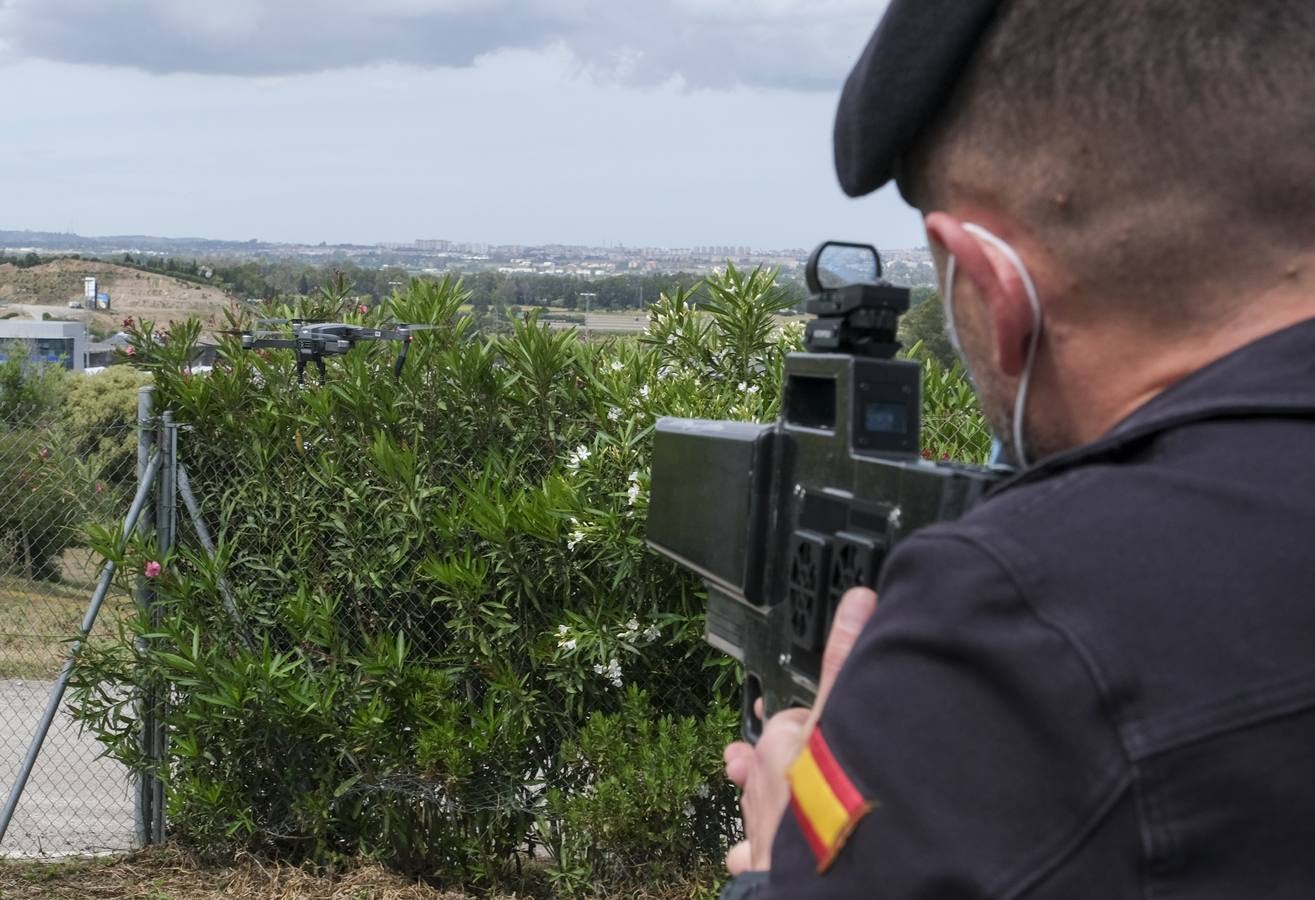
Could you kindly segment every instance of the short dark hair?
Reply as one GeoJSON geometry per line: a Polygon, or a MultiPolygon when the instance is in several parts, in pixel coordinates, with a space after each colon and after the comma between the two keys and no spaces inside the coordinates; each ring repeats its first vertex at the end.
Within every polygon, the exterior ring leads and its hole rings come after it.
{"type": "Polygon", "coordinates": [[[902,175],[916,203],[926,212],[962,199],[994,203],[1029,228],[1071,266],[1077,279],[1126,292],[1232,279],[1250,265],[1271,262],[1311,248],[1315,233],[1315,4],[1308,0],[1013,0],[1003,5],[948,105],[907,161],[902,175]]]}

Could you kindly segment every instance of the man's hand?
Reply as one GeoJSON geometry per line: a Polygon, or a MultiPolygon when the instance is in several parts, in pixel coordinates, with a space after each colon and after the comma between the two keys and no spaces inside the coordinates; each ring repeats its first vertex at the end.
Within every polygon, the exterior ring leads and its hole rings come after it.
{"type": "MultiPolygon", "coordinates": [[[[741,741],[730,744],[724,753],[728,778],[742,788],[742,812],[746,838],[729,851],[726,866],[733,875],[752,870],[763,871],[770,869],[770,853],[775,834],[789,801],[791,791],[785,774],[802,749],[811,730],[815,727],[838,672],[876,606],[876,594],[867,588],[855,588],[846,593],[839,604],[824,653],[816,702],[810,711],[799,708],[782,711],[768,720],[756,746],[741,741]]],[[[760,699],[754,712],[761,718],[763,711],[760,699]]]]}

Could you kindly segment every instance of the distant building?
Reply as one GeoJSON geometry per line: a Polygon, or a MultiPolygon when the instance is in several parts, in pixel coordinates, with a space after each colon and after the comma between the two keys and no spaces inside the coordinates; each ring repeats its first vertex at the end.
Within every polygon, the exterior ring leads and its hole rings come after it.
{"type": "Polygon", "coordinates": [[[0,320],[0,360],[7,359],[14,343],[22,343],[27,349],[27,358],[31,360],[59,364],[68,369],[80,371],[86,367],[87,337],[85,324],[78,322],[11,320],[0,320]]]}
{"type": "Polygon", "coordinates": [[[120,351],[129,346],[130,341],[126,333],[118,332],[104,341],[92,342],[87,343],[87,365],[88,369],[106,367],[122,360],[120,351]]]}

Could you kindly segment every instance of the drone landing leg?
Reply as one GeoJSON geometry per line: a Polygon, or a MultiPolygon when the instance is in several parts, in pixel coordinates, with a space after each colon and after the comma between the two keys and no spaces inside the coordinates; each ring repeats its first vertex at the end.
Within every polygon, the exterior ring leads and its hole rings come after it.
{"type": "Polygon", "coordinates": [[[410,334],[402,340],[401,347],[394,368],[394,375],[395,379],[400,380],[401,375],[407,356],[411,340],[410,334]]]}
{"type": "Polygon", "coordinates": [[[305,382],[304,375],[306,365],[306,361],[299,357],[296,364],[296,371],[297,381],[299,385],[304,386],[305,382]]]}
{"type": "Polygon", "coordinates": [[[322,357],[316,357],[315,361],[318,369],[320,385],[324,387],[326,379],[326,366],[322,357]]]}

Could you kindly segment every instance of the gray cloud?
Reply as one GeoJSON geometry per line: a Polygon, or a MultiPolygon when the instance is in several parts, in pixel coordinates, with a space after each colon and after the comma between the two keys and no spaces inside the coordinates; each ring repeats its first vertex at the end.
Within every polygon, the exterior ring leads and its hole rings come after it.
{"type": "Polygon", "coordinates": [[[216,3],[175,0],[0,0],[0,45],[10,57],[135,68],[154,73],[187,73],[253,76],[306,73],[380,63],[459,68],[471,66],[478,57],[502,50],[565,46],[585,70],[601,78],[639,85],[681,80],[690,87],[722,88],[737,85],[834,91],[885,5],[881,0],[331,0],[222,0],[216,3]]]}

